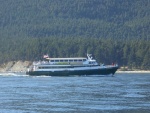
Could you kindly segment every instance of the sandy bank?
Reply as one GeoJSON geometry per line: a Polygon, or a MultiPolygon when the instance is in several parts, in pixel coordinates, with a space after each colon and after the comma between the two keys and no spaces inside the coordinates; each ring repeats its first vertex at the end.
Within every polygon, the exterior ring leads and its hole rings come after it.
{"type": "Polygon", "coordinates": [[[5,63],[0,66],[0,72],[25,72],[27,69],[31,64],[31,62],[27,61],[10,61],[12,62],[5,63]]]}

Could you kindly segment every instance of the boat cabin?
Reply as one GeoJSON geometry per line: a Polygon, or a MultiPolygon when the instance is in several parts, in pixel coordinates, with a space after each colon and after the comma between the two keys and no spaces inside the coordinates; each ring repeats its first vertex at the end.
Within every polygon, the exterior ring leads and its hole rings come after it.
{"type": "Polygon", "coordinates": [[[87,60],[86,58],[50,58],[49,61],[49,62],[53,63],[51,62],[83,62],[87,60]]]}

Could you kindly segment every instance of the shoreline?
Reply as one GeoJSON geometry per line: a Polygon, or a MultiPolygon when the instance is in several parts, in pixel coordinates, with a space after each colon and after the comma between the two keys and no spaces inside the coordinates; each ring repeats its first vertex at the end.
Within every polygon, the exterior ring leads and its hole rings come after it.
{"type": "Polygon", "coordinates": [[[115,72],[118,73],[150,73],[150,70],[146,71],[148,70],[141,70],[135,71],[137,70],[133,71],[135,70],[131,71],[122,71],[119,70],[115,72]]]}
{"type": "MultiPolygon", "coordinates": [[[[25,73],[29,67],[32,63],[31,61],[23,61],[19,60],[21,61],[11,61],[0,65],[0,73],[14,73],[16,74],[21,73],[25,73]]],[[[126,70],[124,71],[120,69],[119,69],[115,72],[118,73],[149,73],[150,75],[150,70],[140,70],[136,69],[132,70],[126,70]]]]}
{"type": "MultiPolygon", "coordinates": [[[[150,74],[150,70],[146,71],[145,70],[137,71],[119,71],[121,70],[115,72],[117,73],[114,74],[118,74],[131,73],[139,73],[150,74]]],[[[16,72],[12,71],[8,71],[2,72],[0,70],[0,75],[3,74],[11,75],[12,74],[18,75],[18,74],[22,75],[26,75],[26,72],[24,71],[14,71],[16,72]]]]}

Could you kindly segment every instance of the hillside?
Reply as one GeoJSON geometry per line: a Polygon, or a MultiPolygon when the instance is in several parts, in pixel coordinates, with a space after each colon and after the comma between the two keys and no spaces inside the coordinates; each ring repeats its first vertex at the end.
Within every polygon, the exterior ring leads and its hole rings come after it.
{"type": "Polygon", "coordinates": [[[17,61],[19,60],[26,61],[43,60],[42,57],[43,54],[48,54],[52,57],[67,57],[86,56],[86,52],[92,53],[96,59],[100,62],[108,64],[115,62],[122,66],[128,66],[131,68],[146,69],[150,69],[150,57],[149,59],[150,53],[150,0],[1,0],[0,9],[0,64],[11,61],[17,61]]]}
{"type": "Polygon", "coordinates": [[[122,39],[131,38],[142,38],[146,39],[150,37],[149,33],[150,25],[150,0],[29,0],[31,1],[23,0],[1,0],[0,9],[0,34],[1,34],[0,38],[24,38],[47,37],[83,37],[90,38],[88,37],[99,38],[124,38],[122,39]]]}
{"type": "Polygon", "coordinates": [[[147,70],[145,69],[150,69],[150,40],[139,40],[135,39],[129,40],[104,39],[92,38],[39,38],[23,39],[18,39],[0,40],[0,50],[1,48],[0,55],[0,62],[2,63],[12,61],[17,61],[19,60],[28,61],[43,60],[42,56],[45,54],[49,54],[50,57],[78,57],[76,56],[82,57],[80,56],[85,57],[87,52],[93,54],[93,57],[100,63],[110,64],[113,63],[118,63],[120,67],[121,66],[129,66],[129,68],[133,68],[142,69],[147,70]]]}

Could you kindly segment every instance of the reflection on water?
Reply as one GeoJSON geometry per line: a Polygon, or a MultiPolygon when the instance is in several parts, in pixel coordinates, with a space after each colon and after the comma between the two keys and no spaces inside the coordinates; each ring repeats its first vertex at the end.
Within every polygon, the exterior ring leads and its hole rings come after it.
{"type": "Polygon", "coordinates": [[[150,105],[150,74],[116,74],[115,77],[106,76],[100,77],[97,76],[93,77],[40,77],[20,76],[22,75],[14,76],[0,76],[0,111],[3,113],[24,113],[28,112],[32,113],[51,112],[69,112],[67,113],[74,112],[102,112],[107,113],[111,112],[118,113],[122,112],[127,113],[148,113],[150,105]]]}

